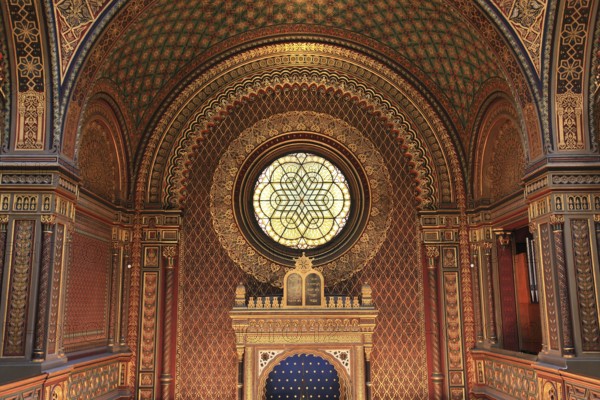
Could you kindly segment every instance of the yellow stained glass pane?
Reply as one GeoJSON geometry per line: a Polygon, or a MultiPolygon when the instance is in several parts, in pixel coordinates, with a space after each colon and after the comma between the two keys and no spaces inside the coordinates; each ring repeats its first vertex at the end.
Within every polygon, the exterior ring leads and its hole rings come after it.
{"type": "Polygon", "coordinates": [[[322,157],[308,153],[293,153],[279,158],[263,170],[256,182],[253,203],[256,220],[263,231],[275,241],[286,246],[299,249],[309,249],[325,244],[334,238],[345,226],[350,210],[350,190],[346,179],[340,170],[330,162],[322,157]]]}

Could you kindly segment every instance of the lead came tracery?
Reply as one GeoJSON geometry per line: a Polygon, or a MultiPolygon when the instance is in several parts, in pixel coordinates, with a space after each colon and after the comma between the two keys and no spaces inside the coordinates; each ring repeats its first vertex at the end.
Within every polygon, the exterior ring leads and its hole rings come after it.
{"type": "Polygon", "coordinates": [[[280,244],[299,249],[309,249],[325,244],[334,238],[346,224],[350,209],[350,194],[348,184],[342,172],[330,162],[319,156],[308,153],[293,153],[277,159],[262,172],[256,184],[253,201],[256,219],[262,230],[271,238],[280,244]]]}

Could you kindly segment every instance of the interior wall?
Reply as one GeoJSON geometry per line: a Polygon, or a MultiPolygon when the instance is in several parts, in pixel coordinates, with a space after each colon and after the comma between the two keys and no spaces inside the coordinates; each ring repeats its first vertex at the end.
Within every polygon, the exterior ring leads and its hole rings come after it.
{"type": "Polygon", "coordinates": [[[191,170],[187,188],[188,195],[183,218],[182,243],[183,250],[179,289],[176,395],[182,399],[234,398],[236,391],[237,358],[234,345],[235,339],[228,313],[234,302],[235,288],[240,281],[244,281],[251,296],[278,293],[279,289],[266,287],[247,276],[231,261],[220,244],[212,225],[209,202],[212,174],[228,144],[247,127],[264,118],[281,112],[306,110],[327,113],[348,122],[369,137],[387,162],[393,191],[393,209],[386,241],[379,253],[358,275],[334,288],[328,288],[328,292],[356,294],[361,283],[367,282],[372,286],[375,304],[380,311],[375,332],[372,359],[373,396],[378,399],[427,398],[427,373],[423,308],[423,291],[418,245],[416,205],[413,180],[398,143],[393,135],[389,134],[384,122],[358,105],[351,99],[315,90],[298,88],[278,90],[236,106],[213,130],[202,143],[191,170]]]}

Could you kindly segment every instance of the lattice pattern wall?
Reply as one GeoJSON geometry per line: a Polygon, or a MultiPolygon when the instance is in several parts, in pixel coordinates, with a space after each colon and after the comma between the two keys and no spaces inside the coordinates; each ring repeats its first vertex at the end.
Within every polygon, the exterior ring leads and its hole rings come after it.
{"type": "Polygon", "coordinates": [[[64,341],[65,351],[69,352],[99,346],[106,344],[108,335],[107,326],[108,321],[110,260],[111,254],[110,242],[99,239],[81,231],[76,231],[73,236],[71,261],[68,266],[65,311],[65,322],[64,341]]]}
{"type": "Polygon", "coordinates": [[[277,289],[265,287],[244,274],[228,257],[220,245],[213,229],[209,209],[209,194],[212,178],[218,159],[232,139],[244,129],[259,120],[274,114],[294,110],[306,110],[329,113],[346,121],[369,136],[388,163],[392,183],[395,206],[387,239],[378,255],[359,275],[327,291],[332,292],[357,294],[360,284],[366,280],[371,284],[376,304],[380,311],[374,339],[375,345],[372,363],[373,398],[382,399],[415,398],[422,399],[427,397],[425,340],[423,318],[423,289],[418,254],[417,222],[413,189],[407,166],[395,137],[388,134],[384,124],[350,99],[313,90],[282,90],[259,97],[250,103],[239,105],[217,126],[212,134],[202,143],[191,174],[188,187],[189,193],[184,217],[182,265],[180,271],[176,391],[179,399],[235,399],[237,359],[234,346],[235,340],[228,313],[233,304],[236,285],[242,280],[246,283],[250,295],[273,294],[277,289]]]}

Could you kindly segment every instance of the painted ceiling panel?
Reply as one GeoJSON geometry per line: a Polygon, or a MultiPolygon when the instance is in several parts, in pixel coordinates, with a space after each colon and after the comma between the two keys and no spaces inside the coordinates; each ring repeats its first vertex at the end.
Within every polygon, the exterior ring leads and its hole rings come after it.
{"type": "Polygon", "coordinates": [[[446,95],[451,106],[464,123],[468,118],[470,107],[477,92],[486,81],[495,77],[503,77],[494,54],[460,14],[441,0],[418,2],[407,0],[393,2],[382,0],[367,2],[356,0],[333,2],[321,0],[310,2],[295,0],[247,0],[235,2],[196,2],[165,0],[156,0],[125,32],[103,63],[99,77],[111,80],[120,91],[138,124],[152,108],[153,99],[178,72],[213,46],[228,38],[261,28],[291,25],[314,25],[361,34],[392,48],[435,84],[440,92],[446,95]]]}

